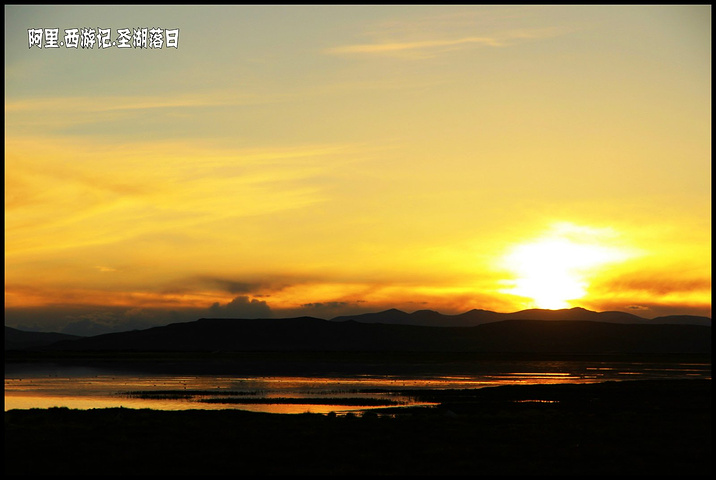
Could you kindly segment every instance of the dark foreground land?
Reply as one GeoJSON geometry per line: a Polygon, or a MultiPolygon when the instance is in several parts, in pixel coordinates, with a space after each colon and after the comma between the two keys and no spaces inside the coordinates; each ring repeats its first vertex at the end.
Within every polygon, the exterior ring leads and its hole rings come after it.
{"type": "Polygon", "coordinates": [[[575,385],[511,386],[479,389],[423,392],[425,400],[441,402],[440,408],[404,410],[393,417],[371,413],[359,417],[310,414],[282,415],[234,411],[167,411],[120,409],[74,410],[60,408],[6,411],[4,473],[12,475],[234,475],[475,475],[658,475],[677,476],[711,475],[711,382],[707,380],[664,380],[575,385]]]}

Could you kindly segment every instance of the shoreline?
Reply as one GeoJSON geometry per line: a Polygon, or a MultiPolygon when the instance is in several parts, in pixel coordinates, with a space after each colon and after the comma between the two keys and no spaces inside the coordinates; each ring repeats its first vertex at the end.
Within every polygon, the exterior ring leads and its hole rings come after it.
{"type": "Polygon", "coordinates": [[[117,352],[78,352],[6,351],[5,356],[5,368],[48,363],[71,366],[93,366],[105,368],[129,368],[142,371],[168,373],[242,374],[257,375],[298,375],[302,376],[321,375],[328,373],[359,374],[377,374],[463,373],[482,372],[481,366],[489,362],[553,361],[655,362],[674,363],[711,363],[713,357],[709,354],[605,353],[599,354],[436,352],[326,352],[317,351],[297,352],[278,351],[238,352],[139,352],[135,351],[117,352]]]}
{"type": "Polygon", "coordinates": [[[374,411],[360,415],[276,414],[228,410],[167,411],[119,408],[88,410],[55,408],[5,411],[5,475],[107,475],[211,475],[232,474],[255,475],[583,475],[709,475],[711,471],[711,380],[641,380],[579,384],[500,386],[475,389],[414,392],[441,404],[433,409],[393,409],[391,417],[374,411]]]}

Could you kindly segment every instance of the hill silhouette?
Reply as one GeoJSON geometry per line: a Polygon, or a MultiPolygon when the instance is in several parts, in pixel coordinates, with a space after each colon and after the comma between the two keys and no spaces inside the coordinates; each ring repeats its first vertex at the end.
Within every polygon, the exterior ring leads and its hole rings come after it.
{"type": "Polygon", "coordinates": [[[711,353],[711,327],[695,325],[610,323],[580,320],[540,320],[514,319],[491,322],[469,327],[440,327],[358,322],[354,320],[331,321],[310,317],[280,319],[201,319],[194,322],[178,323],[160,327],[61,341],[38,349],[57,351],[162,351],[195,352],[238,351],[255,352],[259,351],[386,352],[474,352],[497,353],[553,353],[576,354],[601,353],[711,353]]]}
{"type": "Polygon", "coordinates": [[[74,340],[82,337],[66,334],[50,332],[37,332],[25,331],[5,326],[5,350],[17,350],[48,345],[63,340],[74,340]]]}
{"type": "Polygon", "coordinates": [[[684,315],[665,316],[652,319],[648,319],[632,314],[618,311],[596,312],[578,307],[568,309],[551,310],[545,309],[532,309],[509,313],[499,313],[491,311],[476,309],[457,315],[446,315],[430,310],[420,310],[410,314],[396,309],[391,309],[375,313],[336,317],[332,321],[343,321],[352,320],[364,323],[382,323],[402,325],[443,326],[458,327],[475,326],[498,321],[515,319],[526,320],[569,320],[592,321],[612,323],[647,324],[685,324],[711,326],[711,319],[707,317],[684,315]]]}

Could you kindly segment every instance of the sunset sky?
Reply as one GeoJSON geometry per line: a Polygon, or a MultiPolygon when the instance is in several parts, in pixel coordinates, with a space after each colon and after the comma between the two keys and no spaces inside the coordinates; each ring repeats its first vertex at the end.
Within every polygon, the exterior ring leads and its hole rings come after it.
{"type": "Polygon", "coordinates": [[[711,316],[711,6],[84,6],[5,6],[5,323],[16,328],[86,334],[140,328],[206,317],[285,317],[308,315],[323,318],[395,308],[457,314],[476,308],[504,312],[535,308],[582,307],[597,311],[624,310],[647,318],[680,313],[711,316]],[[179,29],[177,48],[51,48],[30,46],[28,30],[58,28],[61,43],[68,28],[108,28],[113,42],[121,29],[179,29]]]}

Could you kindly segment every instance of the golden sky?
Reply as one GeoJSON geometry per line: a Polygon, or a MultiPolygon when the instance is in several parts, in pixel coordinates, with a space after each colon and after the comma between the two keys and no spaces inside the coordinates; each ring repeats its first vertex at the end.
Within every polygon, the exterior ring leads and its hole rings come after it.
{"type": "Polygon", "coordinates": [[[80,332],[125,329],[213,315],[247,317],[311,315],[323,318],[395,307],[407,311],[430,309],[453,315],[475,308],[506,312],[536,307],[629,311],[648,318],[675,312],[711,316],[711,7],[699,6],[5,6],[5,290],[7,326],[80,332]],[[177,48],[47,48],[45,29],[59,28],[59,42],[71,28],[110,29],[110,40],[117,40],[119,29],[179,29],[177,48]],[[30,46],[29,29],[43,29],[42,44],[30,46]]]}

